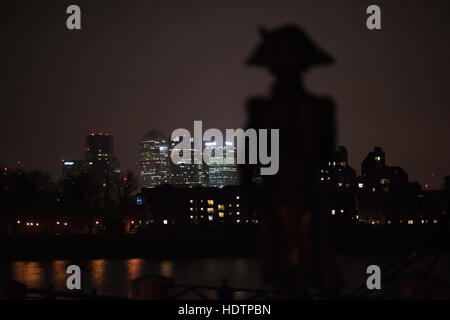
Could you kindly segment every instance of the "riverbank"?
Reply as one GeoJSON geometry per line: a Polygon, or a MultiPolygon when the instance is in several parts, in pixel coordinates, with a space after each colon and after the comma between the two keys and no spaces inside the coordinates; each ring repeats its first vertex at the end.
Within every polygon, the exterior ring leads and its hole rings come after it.
{"type": "MultiPolygon", "coordinates": [[[[126,258],[147,257],[170,258],[235,257],[251,257],[258,256],[261,251],[258,228],[252,225],[251,227],[204,229],[181,229],[169,228],[162,230],[156,230],[140,234],[77,234],[53,235],[1,236],[0,241],[1,250],[0,259],[23,259],[27,260],[38,259],[93,258],[126,258]]],[[[361,255],[377,252],[389,253],[419,251],[432,251],[448,250],[450,246],[450,233],[449,226],[445,225],[411,226],[390,226],[382,227],[366,225],[351,225],[331,228],[327,234],[332,252],[361,255]]]]}

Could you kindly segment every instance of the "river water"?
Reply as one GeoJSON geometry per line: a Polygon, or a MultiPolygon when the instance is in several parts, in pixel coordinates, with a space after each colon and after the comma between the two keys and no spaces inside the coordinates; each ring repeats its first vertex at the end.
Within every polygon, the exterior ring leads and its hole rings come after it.
{"type": "MultiPolygon", "coordinates": [[[[0,261],[0,281],[11,280],[19,281],[30,288],[45,289],[52,285],[55,290],[62,291],[66,290],[67,266],[74,264],[80,266],[82,274],[82,292],[90,293],[95,289],[97,294],[118,296],[131,297],[131,282],[139,277],[151,274],[161,275],[173,278],[177,284],[219,286],[223,278],[227,278],[229,287],[256,289],[270,289],[269,285],[262,280],[260,264],[258,259],[214,258],[207,258],[176,260],[159,260],[135,258],[118,260],[112,259],[28,261],[0,261]]],[[[380,265],[381,270],[396,261],[399,257],[391,256],[376,257],[366,256],[357,258],[340,256],[336,258],[343,280],[343,292],[349,292],[365,283],[367,278],[366,267],[372,264],[380,265]]],[[[439,264],[435,265],[434,272],[444,281],[449,282],[450,269],[449,256],[441,257],[439,264]]],[[[429,256],[411,266],[408,271],[422,271],[426,269],[433,257],[429,256]]],[[[237,298],[246,298],[245,293],[238,293],[237,298]]],[[[213,298],[215,293],[211,293],[213,298]]]]}

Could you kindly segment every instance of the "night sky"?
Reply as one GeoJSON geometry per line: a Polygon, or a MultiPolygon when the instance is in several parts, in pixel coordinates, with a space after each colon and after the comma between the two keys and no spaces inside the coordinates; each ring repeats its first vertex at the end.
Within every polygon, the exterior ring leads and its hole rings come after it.
{"type": "Polygon", "coordinates": [[[20,159],[25,169],[39,168],[51,173],[55,180],[61,176],[61,159],[83,158],[84,135],[91,132],[106,132],[114,135],[115,151],[123,168],[137,170],[138,140],[154,127],[168,135],[176,128],[192,128],[193,120],[203,120],[204,128],[235,128],[245,126],[245,102],[251,95],[268,93],[272,79],[266,70],[244,66],[244,62],[259,41],[258,26],[276,27],[286,23],[294,23],[303,27],[319,46],[335,57],[337,64],[311,70],[306,76],[306,84],[314,93],[333,96],[338,108],[338,142],[348,147],[350,164],[360,173],[360,162],[375,145],[385,148],[388,165],[402,165],[407,171],[411,180],[439,188],[444,175],[450,175],[450,94],[449,89],[450,61],[450,1],[334,1],[330,0],[298,1],[187,0],[173,1],[9,1],[0,3],[1,66],[0,165],[11,167],[20,159]],[[370,31],[365,28],[366,9],[369,4],[378,4],[382,10],[382,31],[370,31]],[[80,5],[82,12],[82,31],[66,30],[66,7],[71,4],[80,5]]]}

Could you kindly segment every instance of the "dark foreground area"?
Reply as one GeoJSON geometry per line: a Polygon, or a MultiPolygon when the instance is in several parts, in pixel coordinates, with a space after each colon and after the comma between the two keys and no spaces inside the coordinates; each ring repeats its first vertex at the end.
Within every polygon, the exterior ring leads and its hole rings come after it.
{"type": "MultiPolygon", "coordinates": [[[[12,236],[0,238],[1,253],[0,258],[5,259],[40,259],[49,258],[53,259],[76,258],[122,258],[145,257],[176,258],[217,257],[246,257],[257,256],[264,248],[260,247],[260,236],[258,228],[254,226],[242,227],[232,228],[202,229],[174,229],[156,230],[147,233],[135,234],[107,235],[109,234],[91,235],[85,234],[12,236]]],[[[329,230],[328,236],[330,247],[334,252],[341,253],[362,255],[376,253],[390,253],[420,251],[432,252],[437,251],[446,251],[450,245],[450,237],[449,226],[445,225],[411,226],[387,226],[353,225],[333,228],[329,230]]]]}

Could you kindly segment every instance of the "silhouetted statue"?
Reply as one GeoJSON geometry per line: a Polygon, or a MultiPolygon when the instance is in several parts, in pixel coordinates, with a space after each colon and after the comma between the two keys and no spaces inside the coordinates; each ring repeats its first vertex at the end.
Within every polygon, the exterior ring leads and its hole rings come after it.
{"type": "Polygon", "coordinates": [[[280,129],[280,162],[278,175],[257,177],[263,183],[258,187],[250,182],[254,180],[255,167],[246,166],[243,170],[243,180],[247,186],[256,205],[256,210],[262,217],[262,249],[265,254],[267,265],[266,274],[273,284],[290,296],[294,296],[298,289],[312,288],[321,290],[331,290],[335,285],[335,279],[330,270],[330,263],[325,235],[325,200],[319,191],[318,174],[319,168],[324,168],[332,158],[335,136],[334,104],[330,98],[314,96],[305,89],[300,75],[313,65],[333,63],[332,58],[315,46],[308,36],[299,27],[288,25],[272,31],[261,29],[262,41],[248,61],[249,65],[266,67],[276,77],[270,97],[254,97],[248,102],[249,128],[280,129]]]}

